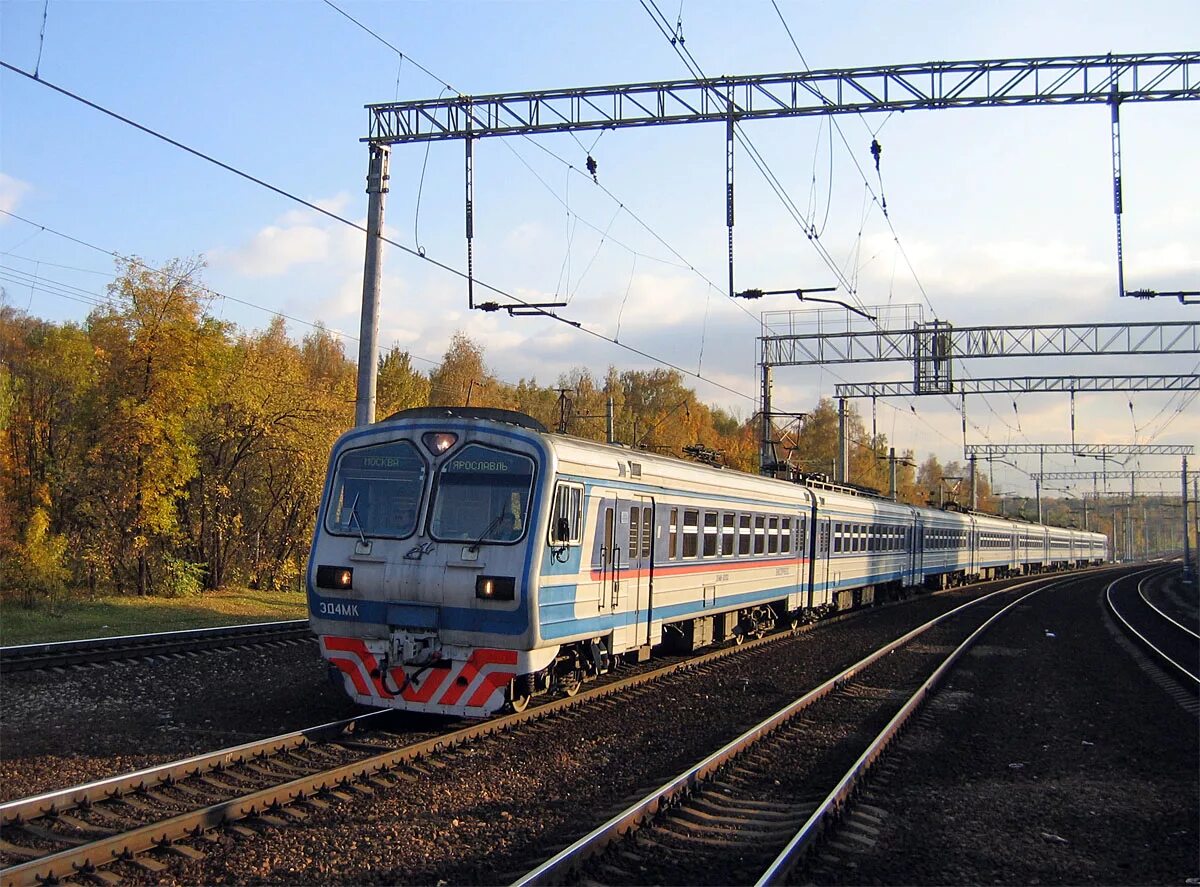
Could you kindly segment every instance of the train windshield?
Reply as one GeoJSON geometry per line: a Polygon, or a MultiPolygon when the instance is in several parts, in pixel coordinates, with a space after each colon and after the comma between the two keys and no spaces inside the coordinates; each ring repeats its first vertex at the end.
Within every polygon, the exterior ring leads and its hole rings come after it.
{"type": "Polygon", "coordinates": [[[331,533],[369,537],[403,537],[411,535],[415,530],[426,473],[426,464],[413,445],[405,440],[348,450],[339,459],[326,518],[326,529],[331,533]]]}
{"type": "Polygon", "coordinates": [[[526,526],[528,503],[533,480],[534,462],[529,457],[476,444],[465,447],[442,466],[438,479],[430,525],[431,535],[440,540],[502,543],[515,541],[522,537],[526,526]]]}

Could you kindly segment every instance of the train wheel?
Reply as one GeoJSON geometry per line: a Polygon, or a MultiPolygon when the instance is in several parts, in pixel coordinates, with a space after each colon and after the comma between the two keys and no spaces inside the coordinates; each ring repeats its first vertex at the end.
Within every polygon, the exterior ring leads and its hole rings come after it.
{"type": "Polygon", "coordinates": [[[509,705],[513,712],[520,713],[527,709],[532,697],[533,683],[530,675],[524,675],[514,679],[509,688],[509,705]]]}
{"type": "Polygon", "coordinates": [[[565,676],[560,683],[561,688],[567,697],[574,697],[579,693],[582,683],[578,672],[572,672],[565,676]]]}
{"type": "Polygon", "coordinates": [[[733,640],[734,644],[740,646],[745,642],[746,636],[744,632],[737,630],[735,630],[733,634],[733,640]]]}

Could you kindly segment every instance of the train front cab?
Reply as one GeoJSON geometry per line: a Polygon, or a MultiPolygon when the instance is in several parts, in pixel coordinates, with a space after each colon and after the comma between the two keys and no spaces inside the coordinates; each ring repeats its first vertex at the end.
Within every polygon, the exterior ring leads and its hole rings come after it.
{"type": "Polygon", "coordinates": [[[531,611],[537,582],[536,543],[547,526],[547,450],[537,431],[499,422],[466,422],[430,409],[348,432],[334,445],[307,577],[310,619],[324,655],[339,674],[346,692],[360,704],[466,716],[487,716],[502,708],[515,677],[544,668],[553,651],[532,651],[531,611]]]}

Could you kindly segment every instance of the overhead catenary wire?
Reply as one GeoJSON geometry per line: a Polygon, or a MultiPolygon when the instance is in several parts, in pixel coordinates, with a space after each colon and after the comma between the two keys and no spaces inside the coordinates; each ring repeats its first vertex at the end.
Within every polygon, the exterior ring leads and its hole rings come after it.
{"type": "MultiPolygon", "coordinates": [[[[812,228],[790,196],[751,141],[741,133],[740,126],[735,125],[734,133],[740,144],[745,148],[755,165],[802,230],[807,231],[812,228]]],[[[865,307],[855,291],[821,241],[810,236],[809,240],[825,263],[846,288],[847,292],[858,304],[861,309],[865,307]]],[[[639,0],[640,4],[663,35],[670,41],[669,23],[654,0],[639,0]]],[[[700,80],[709,80],[690,51],[683,46],[672,43],[673,48],[692,76],[700,80]]],[[[910,411],[920,421],[949,443],[954,443],[941,431],[921,416],[908,398],[910,411]]],[[[847,381],[839,374],[829,369],[830,374],[843,383],[847,381]]],[[[910,265],[910,271],[916,276],[910,265]]],[[[894,409],[899,408],[886,404],[894,409]]]]}
{"type": "MultiPolygon", "coordinates": [[[[528,134],[522,134],[524,140],[568,168],[568,172],[591,178],[596,186],[623,211],[681,262],[683,267],[698,275],[711,287],[720,289],[715,283],[669,243],[652,227],[615,195],[610,189],[528,134]]],[[[417,63],[393,44],[365,25],[347,14],[328,0],[323,1],[371,36],[396,53],[402,58],[406,58],[443,87],[461,95],[459,91],[426,67],[417,63]]],[[[602,236],[606,236],[599,227],[580,215],[573,214],[566,200],[515,150],[507,139],[501,139],[504,145],[564,207],[578,221],[602,236]]],[[[669,265],[674,264],[661,258],[639,251],[617,239],[609,236],[610,241],[643,258],[669,265]]],[[[573,130],[567,131],[591,161],[591,153],[607,130],[602,129],[591,144],[585,148],[573,130]]],[[[738,303],[733,303],[756,324],[758,320],[751,311],[738,303]]]]}
{"type": "MultiPolygon", "coordinates": [[[[29,79],[165,142],[192,155],[347,226],[366,233],[365,227],[332,211],[224,162],[46,80],[36,79],[28,72],[0,59],[0,66],[29,79]]],[[[538,307],[499,287],[475,278],[475,284],[528,309],[531,313],[540,315],[579,330],[595,339],[611,343],[624,350],[739,397],[754,402],[754,397],[736,389],[642,350],[617,341],[611,337],[550,311],[538,307]]],[[[380,234],[380,240],[412,256],[465,280],[469,277],[466,272],[426,255],[422,255],[413,248],[380,234]]]]}
{"type": "MultiPolygon", "coordinates": [[[[883,187],[879,163],[877,135],[891,118],[894,112],[890,112],[881,124],[872,130],[861,110],[856,114],[872,137],[872,150],[875,154],[877,177],[881,194],[877,197],[869,180],[839,123],[834,115],[829,115],[831,128],[835,128],[874,203],[880,207],[898,253],[903,259],[926,304],[937,318],[937,312],[904,247],[886,208],[886,200],[883,196],[883,187]]],[[[776,0],[772,0],[772,5],[788,38],[806,70],[812,71],[776,0]]],[[[992,414],[1011,431],[1016,430],[993,407],[986,395],[980,395],[985,405],[992,414]]],[[[818,94],[823,101],[827,101],[818,89],[818,94]]],[[[963,369],[969,379],[971,374],[963,369]]],[[[889,289],[889,304],[892,295],[889,289]]]]}
{"type": "MultiPolygon", "coordinates": [[[[691,270],[702,277],[714,289],[717,285],[696,269],[694,265],[686,260],[655,231],[621,202],[608,188],[600,186],[603,192],[661,243],[665,246],[691,270]]],[[[506,140],[502,140],[511,153],[530,170],[543,186],[548,190],[561,202],[569,215],[601,234],[599,228],[577,214],[573,214],[567,199],[559,195],[553,189],[506,140]]],[[[601,185],[595,173],[596,166],[591,154],[606,130],[602,129],[590,147],[585,147],[573,129],[566,131],[584,152],[587,158],[588,171],[595,185],[601,185]]],[[[323,0],[330,6],[341,13],[348,19],[403,58],[405,57],[402,51],[374,31],[343,12],[329,0],[323,0]]],[[[582,171],[527,134],[523,138],[568,167],[568,171],[584,175],[582,171]]],[[[711,288],[706,299],[705,320],[702,329],[702,338],[698,363],[702,364],[704,346],[703,341],[706,330],[707,318],[711,300],[711,288]]],[[[569,268],[569,264],[574,234],[573,226],[568,227],[568,240],[563,265],[564,269],[569,268]]],[[[417,66],[445,87],[453,90],[446,80],[435,75],[423,66],[417,66]]],[[[682,46],[682,2],[677,23],[678,41],[682,46]]],[[[638,255],[660,261],[654,257],[637,252],[614,238],[613,242],[638,255]]],[[[568,269],[566,285],[568,303],[573,299],[573,292],[570,288],[569,273],[568,269]]],[[[736,306],[753,321],[757,323],[757,319],[752,312],[740,305],[736,306]]],[[[607,229],[601,235],[602,241],[609,236],[607,229]]],[[[560,285],[564,274],[560,268],[560,285]]],[[[619,324],[614,339],[619,335],[619,324]]],[[[613,222],[610,221],[608,229],[611,229],[613,222]]],[[[428,158],[428,144],[425,158],[428,158]]]]}

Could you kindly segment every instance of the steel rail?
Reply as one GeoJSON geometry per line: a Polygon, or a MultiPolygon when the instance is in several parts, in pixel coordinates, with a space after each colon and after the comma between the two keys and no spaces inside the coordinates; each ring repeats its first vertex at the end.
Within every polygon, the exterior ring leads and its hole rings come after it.
{"type": "MultiPolygon", "coordinates": [[[[1121,623],[1129,633],[1135,637],[1148,649],[1158,656],[1161,661],[1166,663],[1188,679],[1192,685],[1200,686],[1200,676],[1192,673],[1183,665],[1178,662],[1136,628],[1121,612],[1113,598],[1113,588],[1122,580],[1118,579],[1110,583],[1105,592],[1105,596],[1109,610],[1121,623]]],[[[1141,583],[1151,577],[1147,576],[1139,582],[1139,594],[1141,583]]]]}
{"type": "Polygon", "coordinates": [[[146,791],[186,778],[240,763],[303,747],[314,742],[324,742],[388,715],[391,711],[377,711],[356,717],[328,723],[191,757],[176,761],[102,779],[72,787],[0,803],[0,826],[9,827],[42,817],[55,815],[128,793],[146,791]]]}
{"type": "Polygon", "coordinates": [[[841,686],[871,665],[948,618],[997,595],[1013,592],[1028,585],[1045,584],[1029,594],[1079,577],[1047,577],[1043,576],[994,591],[959,606],[915,628],[860,660],[745,732],[721,748],[559,852],[513,883],[512,887],[556,883],[582,862],[661,810],[673,800],[689,793],[731,760],[790,720],[813,703],[841,686]]]}
{"type": "MultiPolygon", "coordinates": [[[[116,861],[133,859],[139,854],[238,819],[256,816],[379,775],[397,766],[538,720],[678,673],[730,657],[743,655],[796,634],[863,615],[867,610],[858,610],[719,650],[605,684],[570,697],[557,699],[515,714],[511,714],[299,778],[200,809],[0,870],[1,887],[34,885],[90,873],[116,861]]],[[[15,825],[41,817],[51,817],[94,802],[171,785],[175,780],[216,770],[225,765],[264,760],[267,755],[304,747],[317,738],[337,743],[337,734],[392,712],[384,711],[286,734],[75,787],[0,804],[0,824],[15,825]]],[[[1045,576],[990,591],[978,600],[1034,582],[1045,581],[1045,576]]]]}
{"type": "MultiPolygon", "coordinates": [[[[557,699],[535,707],[305,776],[148,825],[0,870],[1,887],[28,887],[93,871],[223,824],[307,800],[322,793],[384,773],[397,766],[480,739],[674,674],[733,656],[742,655],[801,632],[861,615],[864,611],[854,611],[722,649],[599,686],[570,697],[557,699]]],[[[267,754],[305,747],[314,731],[336,732],[357,721],[392,714],[386,711],[250,743],[82,786],[0,804],[0,823],[13,826],[41,816],[50,817],[93,802],[168,785],[182,776],[199,775],[230,763],[264,759],[267,754]]]]}
{"type": "Polygon", "coordinates": [[[1173,624],[1194,638],[1200,641],[1200,634],[1193,629],[1181,623],[1152,602],[1145,592],[1145,583],[1152,578],[1162,578],[1165,574],[1165,572],[1156,577],[1148,576],[1139,581],[1137,590],[1139,595],[1148,607],[1158,614],[1163,619],[1173,624]]]}
{"type": "Polygon", "coordinates": [[[932,694],[959,660],[991,626],[1013,609],[1033,596],[1070,580],[1061,580],[1030,591],[1005,606],[990,617],[957,646],[912,695],[865,750],[757,881],[756,887],[780,884],[822,831],[830,817],[841,811],[858,785],[894,738],[917,710],[932,694]]]}
{"type": "Polygon", "coordinates": [[[0,647],[0,673],[7,673],[182,652],[220,648],[225,646],[311,636],[308,619],[300,619],[175,631],[0,647]]]}

